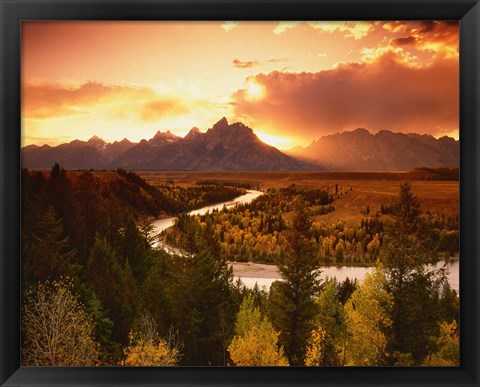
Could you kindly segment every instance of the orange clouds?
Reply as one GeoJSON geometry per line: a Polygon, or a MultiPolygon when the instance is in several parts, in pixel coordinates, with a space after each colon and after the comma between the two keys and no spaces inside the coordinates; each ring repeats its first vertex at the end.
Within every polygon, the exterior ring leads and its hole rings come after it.
{"type": "Polygon", "coordinates": [[[54,144],[58,143],[60,138],[71,140],[76,139],[87,139],[96,135],[108,140],[117,140],[126,137],[133,141],[138,141],[143,138],[150,138],[155,131],[169,129],[183,136],[194,126],[203,127],[223,115],[230,115],[231,107],[226,101],[196,98],[192,94],[196,90],[190,90],[188,85],[181,85],[178,90],[171,90],[166,87],[153,88],[144,86],[110,85],[94,82],[87,82],[76,86],[71,86],[59,84],[25,83],[22,89],[22,144],[26,145],[34,143],[41,145],[45,143],[54,144]]]}
{"type": "Polygon", "coordinates": [[[240,68],[250,68],[264,65],[270,63],[283,62],[288,61],[288,58],[276,58],[270,59],[263,61],[254,60],[248,61],[242,61],[236,58],[232,61],[232,62],[235,67],[240,68]]]}
{"type": "Polygon", "coordinates": [[[64,87],[59,85],[47,84],[31,84],[23,85],[22,92],[22,112],[24,117],[37,119],[68,115],[80,114],[83,106],[94,103],[99,99],[107,95],[111,92],[111,88],[106,87],[98,83],[90,82],[77,87],[64,87]]]}
{"type": "Polygon", "coordinates": [[[458,56],[458,51],[459,23],[456,21],[449,22],[429,21],[423,21],[421,22],[389,22],[384,24],[383,28],[388,31],[403,35],[403,36],[391,39],[391,44],[395,46],[410,46],[420,50],[431,52],[438,55],[451,56],[458,56]]]}
{"type": "Polygon", "coordinates": [[[251,61],[242,61],[238,59],[234,59],[232,62],[236,68],[249,68],[254,67],[259,65],[259,63],[257,60],[251,61]]]}
{"type": "Polygon", "coordinates": [[[253,101],[247,97],[247,90],[239,90],[234,95],[234,109],[238,116],[253,117],[257,125],[277,129],[277,133],[294,133],[307,139],[317,138],[324,134],[363,127],[374,131],[384,129],[439,135],[457,130],[459,113],[458,61],[454,59],[439,60],[425,66],[412,66],[399,50],[386,49],[371,56],[371,61],[363,63],[348,63],[340,64],[335,68],[314,73],[309,72],[293,73],[274,72],[252,76],[248,79],[263,87],[265,91],[262,99],[253,101]]]}
{"type": "Polygon", "coordinates": [[[156,120],[165,115],[177,115],[187,112],[193,105],[200,104],[200,102],[189,101],[175,96],[160,96],[153,89],[146,87],[133,87],[113,85],[106,85],[95,82],[87,82],[79,86],[71,87],[58,84],[28,84],[24,86],[23,93],[22,108],[24,119],[45,119],[82,114],[106,113],[110,116],[120,118],[130,115],[134,115],[141,121],[147,122],[156,120]]]}
{"type": "Polygon", "coordinates": [[[128,138],[134,140],[146,138],[158,130],[171,130],[182,136],[193,126],[205,128],[223,116],[244,122],[267,136],[291,140],[292,144],[306,144],[326,133],[363,126],[373,131],[383,129],[438,134],[458,132],[458,22],[364,21],[330,22],[326,21],[210,22],[66,22],[22,22],[22,133],[27,144],[43,138],[89,138],[95,134],[112,139],[128,138]]]}
{"type": "Polygon", "coordinates": [[[275,34],[280,34],[285,32],[300,25],[304,25],[310,27],[319,32],[331,33],[338,32],[342,33],[344,37],[358,40],[367,36],[374,28],[375,22],[349,21],[323,21],[319,22],[315,21],[303,22],[292,22],[289,21],[285,22],[279,22],[274,31],[275,34]]]}
{"type": "Polygon", "coordinates": [[[189,111],[189,107],[179,98],[158,98],[154,100],[146,103],[141,106],[140,113],[140,119],[145,122],[154,121],[163,115],[166,114],[178,115],[189,111]]]}

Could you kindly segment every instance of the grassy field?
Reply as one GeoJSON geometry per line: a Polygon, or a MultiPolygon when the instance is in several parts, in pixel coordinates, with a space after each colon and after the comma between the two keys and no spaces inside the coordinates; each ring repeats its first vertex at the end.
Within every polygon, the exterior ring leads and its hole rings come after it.
{"type": "Polygon", "coordinates": [[[418,197],[423,210],[447,215],[458,214],[459,208],[459,181],[441,181],[419,180],[410,172],[223,172],[190,172],[186,171],[174,172],[162,172],[140,172],[140,175],[148,181],[173,180],[178,184],[191,184],[201,180],[212,179],[246,183],[263,190],[274,187],[278,188],[288,186],[292,184],[303,186],[324,188],[328,187],[331,191],[335,190],[335,185],[347,193],[334,201],[336,210],[327,214],[320,216],[322,221],[328,223],[340,220],[357,223],[368,216],[361,212],[366,210],[367,205],[370,209],[370,216],[379,211],[381,204],[389,205],[394,197],[398,195],[400,183],[404,181],[410,181],[414,192],[418,197]]]}

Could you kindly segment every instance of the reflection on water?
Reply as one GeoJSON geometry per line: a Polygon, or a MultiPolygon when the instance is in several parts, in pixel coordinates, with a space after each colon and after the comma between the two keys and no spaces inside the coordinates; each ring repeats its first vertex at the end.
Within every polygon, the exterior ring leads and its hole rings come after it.
{"type": "MultiPolygon", "coordinates": [[[[343,282],[347,277],[351,279],[356,278],[359,282],[363,282],[366,273],[372,272],[373,268],[371,267],[323,267],[321,275],[322,279],[335,277],[339,282],[343,282]]],[[[447,265],[448,271],[447,277],[450,285],[459,295],[459,260],[449,262],[447,265]]],[[[262,278],[244,277],[235,276],[235,278],[240,278],[243,283],[249,288],[253,288],[256,282],[260,288],[264,287],[268,290],[273,282],[280,279],[278,278],[262,278]]],[[[444,263],[443,261],[438,263],[435,265],[430,265],[431,268],[439,268],[443,267],[444,263]]]]}
{"type": "Polygon", "coordinates": [[[244,204],[249,203],[255,199],[263,194],[263,192],[252,190],[247,190],[248,193],[237,198],[232,201],[224,202],[217,204],[209,206],[204,207],[200,209],[189,212],[190,215],[203,215],[210,211],[217,210],[221,210],[224,206],[227,208],[231,208],[238,204],[244,204]]]}
{"type": "Polygon", "coordinates": [[[158,219],[153,221],[153,226],[157,229],[155,230],[159,233],[168,228],[174,225],[174,217],[169,217],[171,218],[158,219]]]}

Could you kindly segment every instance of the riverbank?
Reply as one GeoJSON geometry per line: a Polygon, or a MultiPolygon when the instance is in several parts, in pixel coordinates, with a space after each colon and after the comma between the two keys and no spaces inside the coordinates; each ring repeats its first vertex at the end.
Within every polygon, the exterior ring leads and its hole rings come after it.
{"type": "MultiPolygon", "coordinates": [[[[276,265],[272,264],[268,264],[251,262],[227,262],[232,268],[236,277],[263,278],[273,278],[277,279],[281,278],[281,276],[276,265]]],[[[368,265],[354,264],[346,264],[344,265],[320,266],[320,271],[325,269],[329,271],[335,269],[339,270],[351,268],[353,269],[360,268],[365,269],[372,268],[376,265],[372,264],[368,265]]]]}
{"type": "MultiPolygon", "coordinates": [[[[263,192],[255,190],[246,190],[246,194],[239,196],[231,200],[207,206],[197,209],[188,212],[188,215],[202,215],[208,212],[216,210],[220,210],[224,208],[231,208],[239,204],[244,204],[249,203],[258,197],[264,194],[263,192]]],[[[169,217],[165,218],[154,219],[152,224],[159,235],[161,232],[174,225],[177,217],[169,217]]],[[[180,251],[175,246],[169,246],[166,242],[162,241],[158,243],[168,251],[180,251]]],[[[156,246],[157,244],[153,245],[156,246]]]]}
{"type": "MultiPolygon", "coordinates": [[[[237,262],[233,261],[228,263],[233,269],[237,276],[244,276],[254,278],[281,278],[276,265],[258,262],[237,262]]],[[[327,269],[335,268],[339,269],[346,268],[371,268],[375,267],[375,262],[362,262],[358,263],[352,262],[346,262],[340,265],[320,265],[321,268],[329,268],[327,269]]],[[[458,253],[448,258],[448,262],[459,262],[459,255],[458,253]]],[[[442,258],[437,262],[442,263],[446,261],[442,258]]]]}
{"type": "MultiPolygon", "coordinates": [[[[257,283],[260,288],[265,287],[265,290],[268,290],[273,282],[281,279],[281,276],[276,265],[261,264],[257,263],[229,262],[229,266],[232,266],[234,277],[241,280],[246,287],[253,288],[257,283]]],[[[365,275],[373,270],[373,267],[323,266],[319,268],[321,271],[320,278],[324,280],[327,278],[336,278],[338,282],[343,282],[347,278],[356,279],[360,282],[363,282],[365,275]]],[[[451,260],[446,263],[448,271],[447,279],[451,287],[459,294],[459,259],[451,260]]],[[[433,269],[441,268],[445,265],[445,261],[441,260],[434,265],[428,265],[433,269]]]]}
{"type": "Polygon", "coordinates": [[[264,264],[248,262],[228,262],[228,265],[232,267],[235,276],[238,277],[261,278],[273,278],[278,279],[281,277],[276,265],[268,264],[264,264]]]}

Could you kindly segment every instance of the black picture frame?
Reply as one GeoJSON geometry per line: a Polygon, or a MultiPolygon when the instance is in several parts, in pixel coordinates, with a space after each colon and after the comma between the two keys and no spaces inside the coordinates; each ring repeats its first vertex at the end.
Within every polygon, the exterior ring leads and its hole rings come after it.
{"type": "Polygon", "coordinates": [[[142,386],[146,385],[179,386],[201,385],[206,386],[292,386],[296,385],[409,386],[480,386],[479,340],[480,336],[479,260],[480,154],[480,5],[478,0],[302,0],[298,1],[290,0],[114,0],[0,0],[1,27],[0,162],[0,202],[1,224],[0,247],[1,298],[0,343],[0,381],[2,386],[108,386],[142,386]],[[20,367],[20,317],[20,133],[20,24],[22,20],[460,20],[460,141],[461,153],[460,182],[461,256],[460,275],[461,367],[360,368],[322,368],[188,367],[169,368],[125,367],[20,367]]]}

